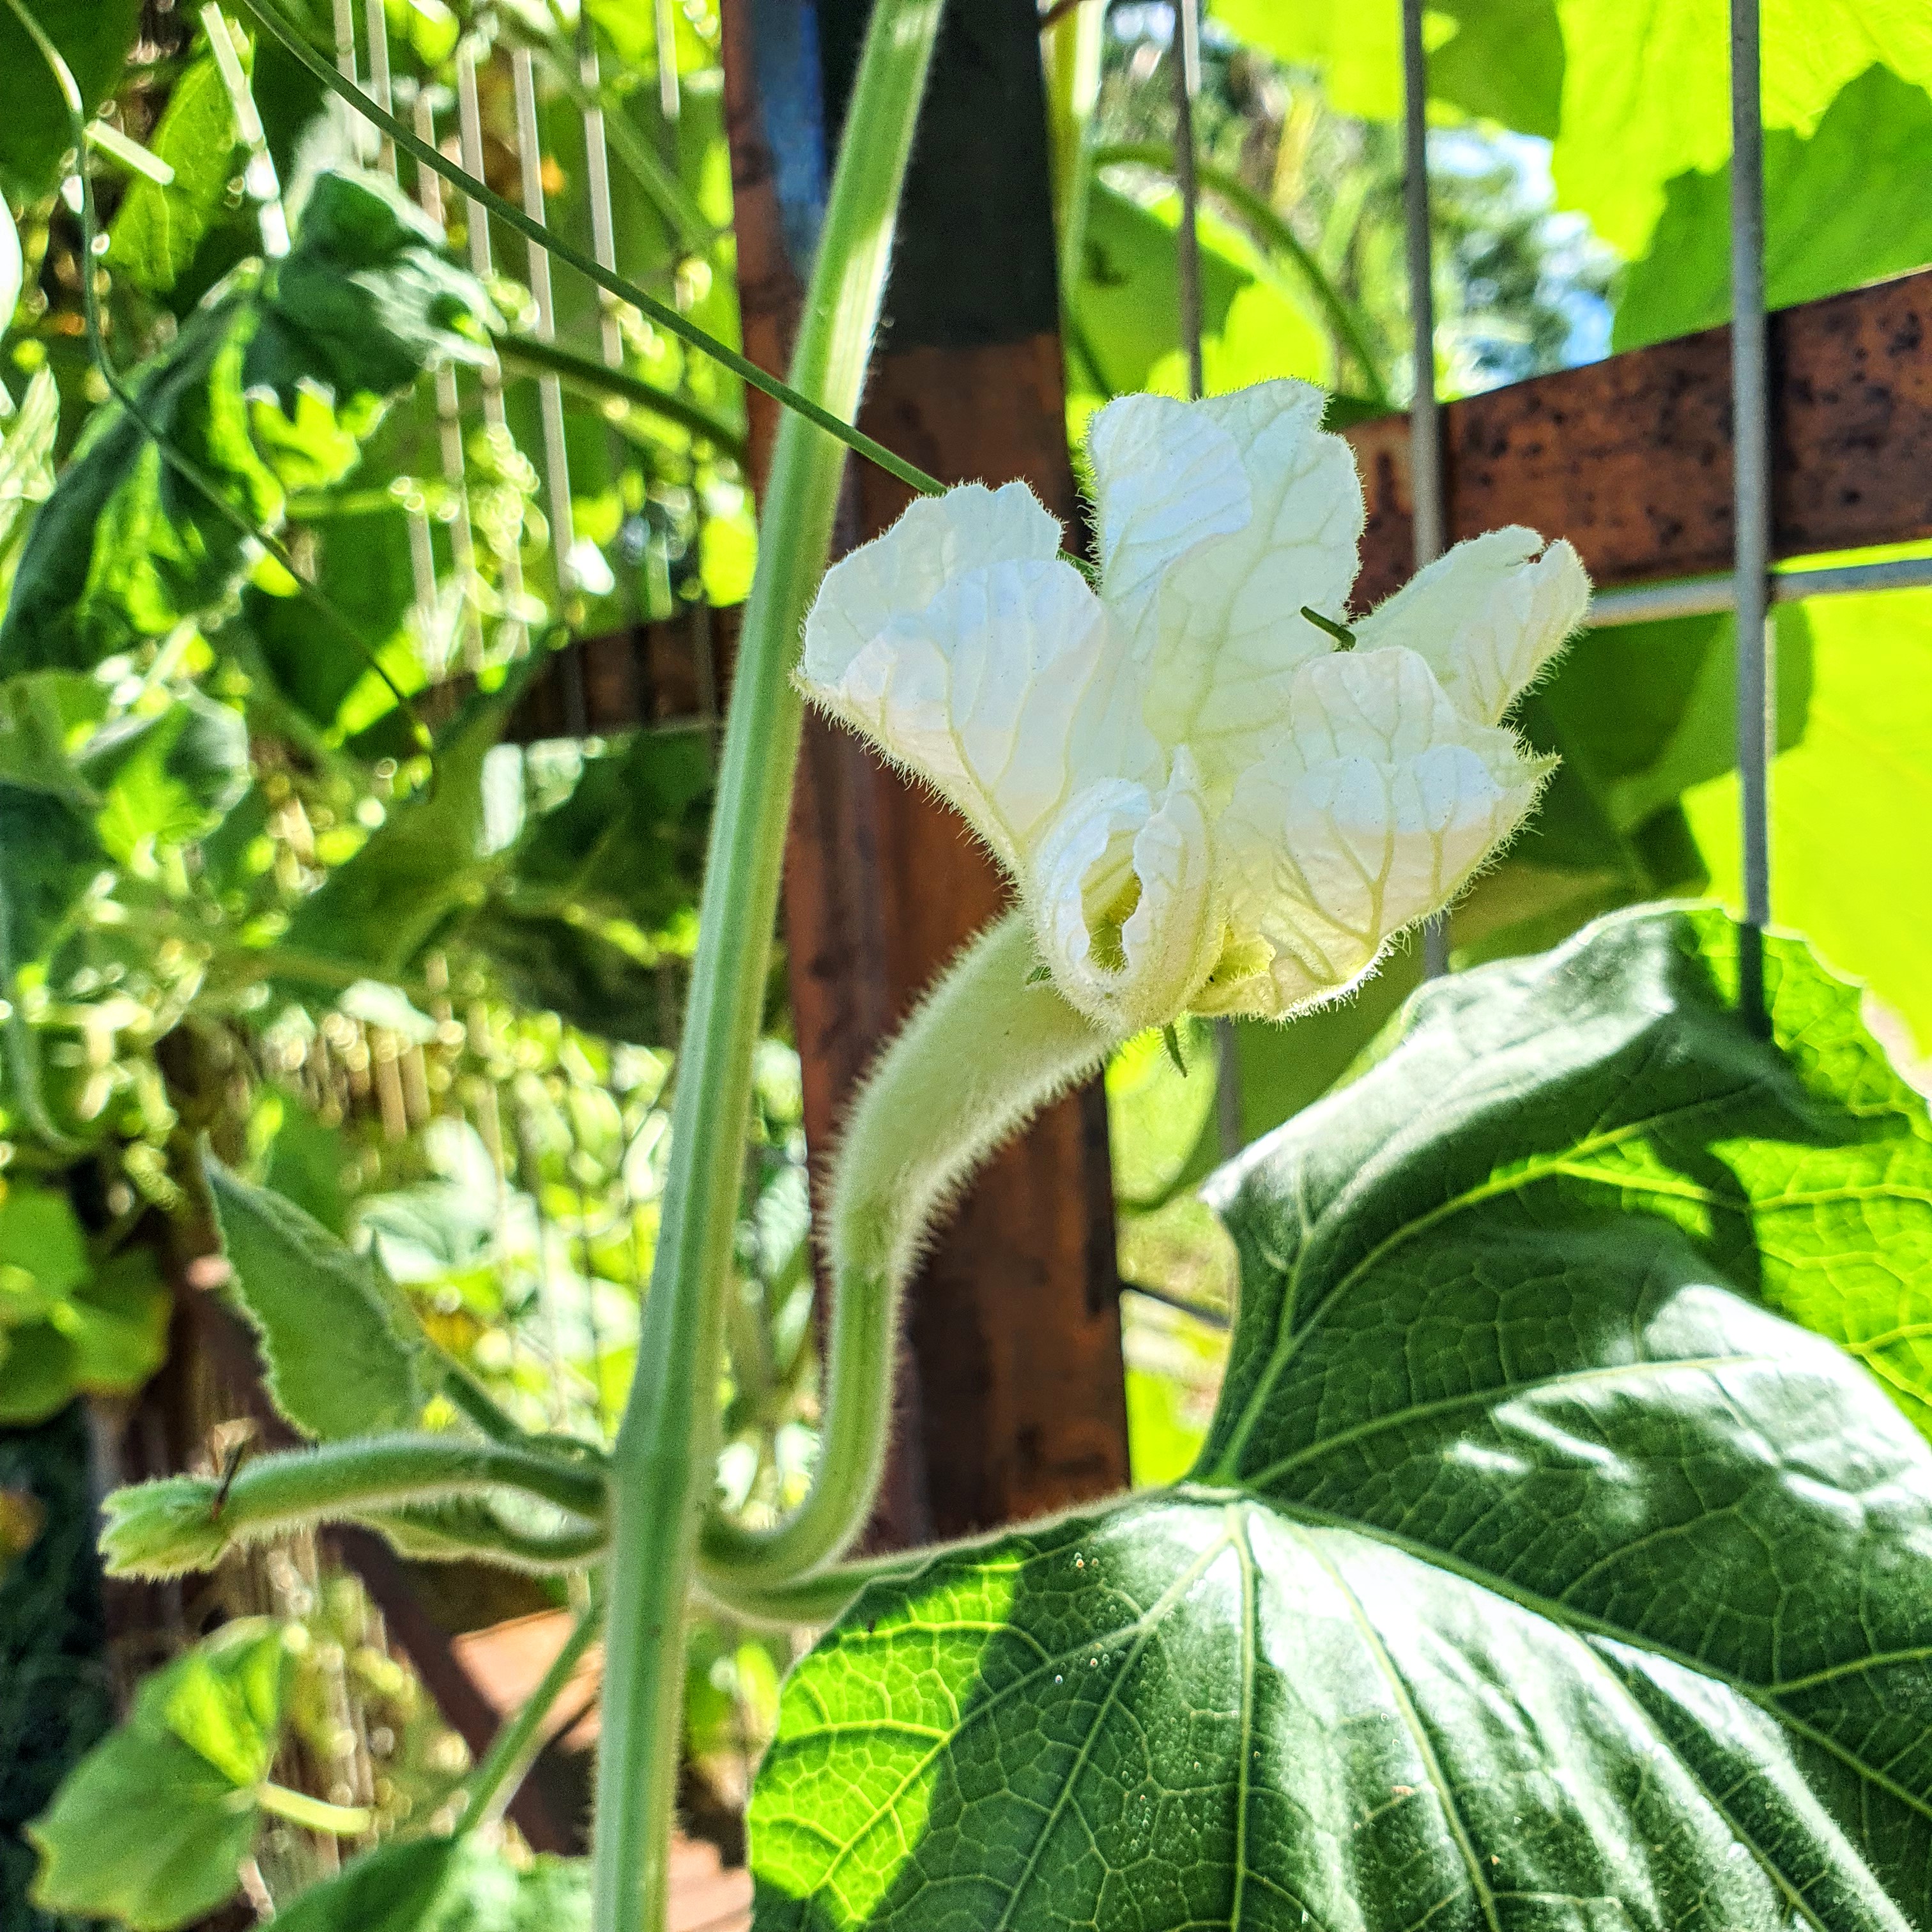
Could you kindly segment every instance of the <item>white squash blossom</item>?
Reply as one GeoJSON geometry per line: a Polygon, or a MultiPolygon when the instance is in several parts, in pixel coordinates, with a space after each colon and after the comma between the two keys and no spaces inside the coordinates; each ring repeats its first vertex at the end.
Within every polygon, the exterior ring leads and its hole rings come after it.
{"type": "Polygon", "coordinates": [[[1364,496],[1348,445],[1320,428],[1323,392],[1284,380],[1191,404],[1152,394],[1120,398],[1097,413],[1090,433],[1100,560],[1096,585],[1060,555],[1061,528],[1023,484],[964,486],[914,503],[890,530],[832,568],[806,622],[800,684],[813,704],[852,726],[959,809],[1014,878],[1044,962],[1065,998],[1118,1036],[1192,1012],[1283,1018],[1337,995],[1366,975],[1396,933],[1445,905],[1524,820],[1550,769],[1502,721],[1584,618],[1589,584],[1571,546],[1512,527],[1459,544],[1339,638],[1304,611],[1342,628],[1364,521],[1364,496]]]}

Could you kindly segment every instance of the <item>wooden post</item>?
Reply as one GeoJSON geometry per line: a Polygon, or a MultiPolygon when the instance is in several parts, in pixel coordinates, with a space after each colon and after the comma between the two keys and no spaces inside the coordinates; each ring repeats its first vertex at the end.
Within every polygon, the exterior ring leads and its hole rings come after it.
{"type": "MultiPolygon", "coordinates": [[[[911,1295],[901,1370],[899,1430],[874,1532],[883,1546],[986,1528],[1118,1490],[1129,1477],[1105,1106],[1096,1088],[1058,1105],[986,1169],[944,1234],[911,1295]]],[[[867,431],[946,481],[1024,479],[1081,541],[1066,440],[1037,14],[1030,0],[980,0],[951,10],[938,54],[905,196],[883,338],[862,421],[867,431]]],[[[822,1156],[864,1070],[946,960],[1006,902],[1004,884],[956,815],[913,792],[849,734],[808,722],[788,860],[784,914],[809,1142],[822,1156]]],[[[866,14],[865,0],[820,0],[814,38],[799,30],[812,12],[796,4],[727,8],[724,47],[747,352],[782,368],[798,298],[798,266],[789,252],[811,220],[806,184],[814,164],[799,130],[824,130],[818,165],[830,154],[866,14]]],[[[877,535],[904,508],[903,487],[858,464],[848,495],[850,542],[877,535]]],[[[754,446],[768,448],[770,412],[754,412],[754,446]]]]}

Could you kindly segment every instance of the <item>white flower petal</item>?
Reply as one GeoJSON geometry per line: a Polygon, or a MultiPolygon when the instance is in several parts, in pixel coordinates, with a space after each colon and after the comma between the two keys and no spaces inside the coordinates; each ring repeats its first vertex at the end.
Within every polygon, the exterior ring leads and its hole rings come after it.
{"type": "Polygon", "coordinates": [[[1102,596],[1132,634],[1148,621],[1166,574],[1181,556],[1208,540],[1245,527],[1254,514],[1249,480],[1236,441],[1205,406],[1144,393],[1121,397],[1108,404],[1092,419],[1087,446],[1095,476],[1102,596]]]}
{"type": "Polygon", "coordinates": [[[1061,542],[1060,526],[1022,482],[1012,482],[993,490],[976,483],[949,490],[944,496],[917,498],[883,536],[853,551],[828,571],[806,624],[800,675],[810,685],[836,686],[857,655],[880,636],[895,617],[922,612],[950,579],[1000,560],[1054,559],[1061,542]]]}
{"type": "Polygon", "coordinates": [[[1448,742],[1391,762],[1353,754],[1305,770],[1292,756],[1258,766],[1244,776],[1220,832],[1228,869],[1229,927],[1235,944],[1257,937],[1273,950],[1269,986],[1248,986],[1246,1010],[1280,1017],[1347,987],[1370,968],[1393,934],[1446,904],[1528,812],[1541,782],[1542,766],[1518,753],[1508,764],[1467,744],[1448,742]]]}
{"type": "Polygon", "coordinates": [[[1475,722],[1494,725],[1583,620],[1590,592],[1588,577],[1574,548],[1562,540],[1544,547],[1535,532],[1513,526],[1460,543],[1428,566],[1354,627],[1360,650],[1403,646],[1421,655],[1460,710],[1475,722]]]}
{"type": "Polygon", "coordinates": [[[1420,655],[1405,649],[1366,650],[1359,648],[1313,658],[1299,666],[1291,686],[1289,733],[1306,767],[1348,756],[1362,756],[1385,763],[1414,756],[1438,743],[1466,739],[1472,734],[1420,655]]]}
{"type": "Polygon", "coordinates": [[[802,686],[813,702],[860,729],[895,761],[926,779],[968,818],[1010,871],[1021,872],[1025,854],[1072,792],[1095,777],[1126,765],[1138,746],[1137,770],[1152,772],[1156,749],[1138,723],[1130,665],[1106,610],[1072,567],[1057,560],[1004,561],[958,575],[920,611],[896,617],[829,682],[801,674],[802,686]]]}
{"type": "Polygon", "coordinates": [[[1198,405],[1233,442],[1246,474],[1253,512],[1246,524],[1178,558],[1162,583],[1145,699],[1149,724],[1165,742],[1188,742],[1199,759],[1211,794],[1223,796],[1239,770],[1256,756],[1285,717],[1296,668],[1331,649],[1328,637],[1300,614],[1304,604],[1339,620],[1356,573],[1364,506],[1352,454],[1343,439],[1320,430],[1323,394],[1305,384],[1276,380],[1198,405]]]}
{"type": "Polygon", "coordinates": [[[1158,800],[1144,784],[1109,779],[1076,796],[1042,842],[1028,893],[1042,954],[1064,996],[1098,1023],[1126,1035],[1177,1018],[1209,971],[1220,950],[1220,923],[1214,906],[1208,831],[1194,768],[1184,752],[1158,800]]]}

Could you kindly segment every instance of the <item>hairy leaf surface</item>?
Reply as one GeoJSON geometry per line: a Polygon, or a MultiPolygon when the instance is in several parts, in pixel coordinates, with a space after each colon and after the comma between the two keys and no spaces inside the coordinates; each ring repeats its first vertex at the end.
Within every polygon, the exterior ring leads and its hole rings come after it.
{"type": "Polygon", "coordinates": [[[260,1336],[270,1391],[280,1411],[306,1434],[323,1441],[416,1427],[428,1394],[422,1375],[422,1342],[412,1318],[372,1258],[358,1255],[291,1202],[268,1190],[257,1188],[211,1161],[208,1177],[237,1298],[260,1336]]]}
{"type": "Polygon", "coordinates": [[[1781,941],[1770,962],[1778,1040],[1760,1042],[1729,1009],[1732,933],[1713,913],[1619,915],[1554,954],[1437,982],[1410,1004],[1400,1039],[1370,1072],[1248,1154],[1215,1184],[1243,1258],[1242,1318],[1216,1424],[1190,1484],[933,1559],[910,1580],[872,1586],[790,1681],[752,1814],[760,1927],[1465,1928],[1901,1928],[1932,1906],[1932,1450],[1839,1340],[1910,1384],[1932,1223],[1932,1144],[1924,1112],[1859,1028],[1855,992],[1781,941]]]}

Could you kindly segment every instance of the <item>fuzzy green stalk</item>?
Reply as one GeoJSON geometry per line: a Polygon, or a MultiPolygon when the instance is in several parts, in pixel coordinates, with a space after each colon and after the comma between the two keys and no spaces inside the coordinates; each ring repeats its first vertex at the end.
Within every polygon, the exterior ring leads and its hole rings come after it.
{"type": "Polygon", "coordinates": [[[110,1574],[156,1577],[211,1568],[227,1550],[322,1521],[355,1519],[425,1502],[511,1489],[595,1523],[605,1514],[606,1482],[602,1469],[593,1463],[572,1463],[532,1448],[450,1436],[396,1436],[347,1440],[260,1457],[221,1479],[176,1476],[123,1488],[107,1496],[100,1546],[110,1574]]]}
{"type": "Polygon", "coordinates": [[[603,1624],[603,1603],[600,1596],[586,1607],[537,1686],[514,1717],[502,1724],[484,1755],[466,1780],[467,1798],[460,1828],[465,1833],[496,1820],[513,1796],[542,1745],[542,1726],[603,1624]]]}
{"type": "Polygon", "coordinates": [[[658,1932],[666,1920],[671,1825],[678,1775],[686,1618],[700,1524],[713,1486],[723,1318],[742,1186],[742,1154],[798,742],[800,700],[790,680],[802,622],[829,554],[846,448],[824,419],[856,414],[881,300],[903,177],[941,10],[940,0],[878,0],[868,23],[794,356],[792,387],[814,399],[811,413],[786,416],[776,440],[752,587],[727,720],[690,996],[677,1064],[671,1160],[635,1375],[614,1454],[614,1543],[605,1577],[609,1624],[593,1845],[593,1932],[658,1932]]]}
{"type": "Polygon", "coordinates": [[[752,1606],[833,1560],[862,1526],[884,1460],[891,1419],[890,1374],[898,1300],[936,1218],[978,1166],[1045,1104],[1100,1069],[1116,1041],[1070,1006],[1040,971],[1030,928],[1023,914],[1010,912],[964,949],[881,1058],[862,1093],[834,1157],[830,1240],[836,1290],[827,1366],[827,1398],[818,1469],[806,1502],[771,1531],[745,1530],[715,1512],[706,1524],[702,1556],[705,1586],[724,1601],[752,1606]]]}

